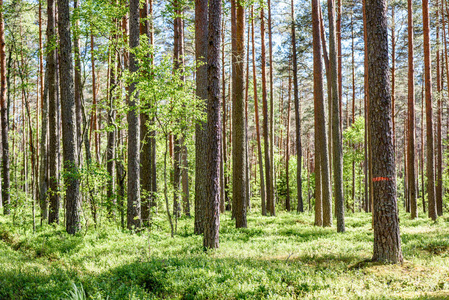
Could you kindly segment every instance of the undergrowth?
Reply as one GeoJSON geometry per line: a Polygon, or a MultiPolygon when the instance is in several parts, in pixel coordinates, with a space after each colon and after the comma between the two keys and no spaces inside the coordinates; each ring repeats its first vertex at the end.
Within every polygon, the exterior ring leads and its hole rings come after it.
{"type": "Polygon", "coordinates": [[[401,265],[380,265],[369,262],[372,252],[373,238],[370,215],[361,213],[346,217],[347,232],[343,234],[336,233],[336,228],[320,228],[313,226],[313,214],[279,213],[277,217],[263,217],[254,212],[248,216],[248,229],[236,229],[229,213],[221,216],[220,239],[220,249],[205,253],[202,247],[202,237],[193,234],[193,218],[180,218],[178,225],[178,233],[174,238],[170,238],[169,228],[162,214],[154,217],[153,229],[134,233],[122,230],[111,224],[103,223],[95,228],[88,228],[74,236],[67,235],[62,226],[38,226],[36,232],[32,233],[30,224],[13,226],[10,217],[0,217],[0,299],[158,299],[163,298],[186,299],[449,299],[449,217],[440,217],[436,223],[424,217],[411,221],[407,215],[401,215],[401,229],[402,245],[405,262],[401,265]]]}

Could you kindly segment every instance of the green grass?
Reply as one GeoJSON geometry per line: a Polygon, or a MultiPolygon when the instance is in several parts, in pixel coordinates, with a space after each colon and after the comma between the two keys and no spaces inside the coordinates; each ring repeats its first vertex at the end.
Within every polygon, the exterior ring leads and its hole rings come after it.
{"type": "Polygon", "coordinates": [[[346,217],[347,232],[339,235],[334,228],[318,228],[313,226],[313,214],[280,213],[276,217],[262,217],[255,213],[248,217],[248,229],[235,229],[229,213],[221,216],[220,249],[205,253],[202,248],[202,237],[193,234],[193,219],[184,218],[179,221],[177,237],[170,238],[168,225],[163,214],[155,217],[152,231],[133,234],[105,224],[96,229],[90,228],[73,237],[66,234],[61,226],[39,226],[34,234],[23,225],[14,227],[9,218],[0,217],[0,299],[157,299],[161,298],[194,299],[449,299],[449,218],[441,218],[435,223],[425,218],[411,221],[406,214],[401,215],[401,227],[402,245],[405,262],[401,265],[379,265],[368,262],[372,254],[372,235],[370,215],[357,214],[346,217]]]}

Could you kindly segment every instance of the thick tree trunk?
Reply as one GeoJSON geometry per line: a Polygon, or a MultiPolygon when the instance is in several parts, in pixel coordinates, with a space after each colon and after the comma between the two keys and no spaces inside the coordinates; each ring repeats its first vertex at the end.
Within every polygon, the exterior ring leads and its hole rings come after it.
{"type": "Polygon", "coordinates": [[[206,149],[208,166],[207,167],[206,200],[206,207],[204,233],[203,246],[206,248],[219,248],[219,229],[220,221],[219,217],[220,187],[221,134],[220,109],[220,52],[219,54],[220,44],[221,14],[222,9],[220,0],[209,0],[208,29],[207,69],[208,85],[207,125],[207,142],[206,149]]]}
{"type": "Polygon", "coordinates": [[[369,116],[372,133],[371,146],[373,154],[373,197],[374,208],[373,212],[374,246],[373,261],[388,263],[398,263],[403,261],[401,247],[396,196],[395,168],[392,125],[391,102],[388,59],[388,30],[385,0],[366,0],[366,24],[367,34],[369,94],[370,103],[369,116]]]}
{"type": "Polygon", "coordinates": [[[424,51],[425,91],[426,113],[426,118],[427,156],[426,154],[427,162],[427,177],[428,203],[429,207],[428,212],[429,216],[432,220],[436,220],[437,216],[436,204],[435,189],[434,143],[433,119],[432,106],[432,89],[431,66],[430,50],[429,15],[429,7],[428,0],[422,0],[423,20],[424,51]]]}
{"type": "MultiPolygon", "coordinates": [[[[133,81],[129,87],[129,93],[128,132],[128,183],[127,216],[127,228],[129,229],[141,227],[141,214],[140,191],[140,157],[139,153],[140,149],[140,122],[139,113],[137,108],[139,104],[139,96],[137,91],[136,93],[136,85],[133,81]]],[[[129,21],[129,46],[131,50],[139,46],[140,37],[139,36],[139,0],[130,0],[129,21]]],[[[129,61],[129,71],[131,74],[138,71],[138,66],[136,57],[134,53],[130,52],[129,61]]]]}
{"type": "Polygon", "coordinates": [[[233,143],[232,149],[233,183],[233,200],[234,214],[237,228],[247,228],[246,212],[247,208],[247,194],[246,190],[247,186],[246,169],[246,159],[245,114],[244,92],[245,88],[244,55],[245,55],[244,42],[245,11],[242,3],[232,0],[231,5],[236,9],[236,18],[235,23],[236,31],[232,33],[235,44],[235,57],[233,69],[232,91],[233,99],[232,103],[233,143]]]}
{"type": "Polygon", "coordinates": [[[65,199],[66,207],[66,229],[68,233],[73,234],[81,229],[80,216],[80,209],[81,204],[79,192],[78,163],[77,159],[76,110],[74,94],[73,77],[72,50],[70,27],[70,10],[68,1],[58,0],[58,26],[60,45],[59,51],[60,59],[60,66],[59,70],[60,76],[62,132],[63,136],[63,149],[64,171],[67,173],[65,177],[66,193],[65,199]]]}

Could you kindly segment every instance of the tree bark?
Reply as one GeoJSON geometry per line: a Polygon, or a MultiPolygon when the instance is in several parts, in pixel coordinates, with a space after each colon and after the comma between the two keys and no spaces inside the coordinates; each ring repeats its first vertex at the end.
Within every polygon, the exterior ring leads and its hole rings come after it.
{"type": "MultiPolygon", "coordinates": [[[[129,96],[128,129],[128,183],[127,216],[127,228],[129,229],[141,227],[140,177],[140,157],[139,153],[140,149],[140,121],[138,109],[139,103],[139,98],[138,91],[136,91],[136,85],[133,81],[129,87],[129,96]]],[[[140,41],[139,32],[139,0],[130,0],[129,11],[129,46],[131,50],[139,46],[140,41]]],[[[129,60],[129,71],[131,74],[138,71],[138,65],[136,57],[134,53],[130,51],[129,60]]]]}
{"type": "Polygon", "coordinates": [[[413,58],[414,60],[414,43],[413,20],[413,4],[412,0],[408,0],[408,71],[408,147],[407,151],[408,163],[408,177],[409,195],[411,210],[411,218],[414,219],[417,217],[417,210],[416,193],[415,178],[416,174],[415,167],[415,110],[414,65],[413,58]]]}
{"type": "MultiPolygon", "coordinates": [[[[328,0],[329,30],[329,61],[332,95],[332,149],[333,153],[332,157],[333,161],[333,174],[335,205],[337,220],[337,232],[345,232],[344,213],[343,180],[343,166],[342,143],[342,136],[340,122],[340,116],[341,112],[340,103],[338,92],[337,59],[335,24],[335,0],[328,0]]],[[[323,226],[332,226],[332,211],[331,206],[327,205],[323,197],[323,226]]]]}
{"type": "Polygon", "coordinates": [[[260,25],[261,43],[261,70],[262,74],[261,78],[262,82],[262,99],[263,129],[264,147],[265,165],[266,187],[266,192],[267,208],[271,215],[273,215],[276,213],[272,210],[273,206],[273,188],[272,173],[270,153],[269,126],[269,122],[268,107],[267,98],[266,75],[266,62],[265,39],[265,19],[263,5],[260,9],[260,15],[261,21],[260,25]]]}
{"type": "Polygon", "coordinates": [[[232,149],[233,183],[233,200],[234,214],[237,228],[247,228],[246,214],[247,206],[247,194],[246,190],[247,186],[246,169],[246,148],[245,125],[245,107],[244,98],[245,86],[244,57],[245,53],[244,44],[245,11],[242,3],[232,0],[231,5],[236,9],[236,18],[235,23],[236,31],[232,33],[235,44],[235,50],[232,55],[235,55],[233,70],[232,91],[233,99],[232,103],[233,143],[232,149]]]}
{"type": "Polygon", "coordinates": [[[303,204],[302,191],[302,157],[301,134],[301,122],[300,117],[299,94],[298,82],[297,69],[297,62],[296,39],[296,27],[294,15],[294,4],[293,0],[291,2],[292,29],[291,27],[292,45],[292,53],[293,75],[294,99],[295,108],[296,142],[297,166],[297,212],[304,212],[303,204]]]}
{"type": "MultiPolygon", "coordinates": [[[[207,68],[206,64],[207,56],[208,19],[208,0],[195,0],[195,53],[196,59],[199,64],[196,71],[196,96],[206,102],[207,99],[207,68]]],[[[203,218],[206,201],[206,184],[207,180],[206,171],[206,154],[205,150],[206,142],[206,122],[202,122],[196,125],[195,132],[195,153],[196,157],[195,170],[195,226],[194,230],[196,234],[202,234],[204,230],[203,218]]]]}
{"type": "Polygon", "coordinates": [[[432,103],[432,89],[431,66],[430,50],[429,15],[429,7],[428,0],[422,0],[423,20],[424,51],[424,62],[425,84],[426,119],[427,154],[426,156],[427,160],[427,166],[426,170],[427,174],[428,204],[429,205],[428,214],[432,220],[436,220],[437,216],[436,204],[435,189],[434,143],[432,103]]]}
{"type": "Polygon", "coordinates": [[[58,28],[60,44],[59,53],[60,63],[59,67],[61,98],[61,111],[63,142],[63,155],[64,165],[66,192],[65,200],[66,208],[66,229],[69,234],[74,234],[81,229],[80,216],[80,212],[81,204],[79,192],[78,163],[77,158],[76,111],[75,106],[72,57],[72,48],[70,28],[70,10],[68,1],[58,0],[58,28]]]}
{"type": "Polygon", "coordinates": [[[220,221],[219,217],[220,185],[221,124],[220,119],[220,38],[221,24],[221,14],[222,9],[220,0],[209,0],[208,25],[207,71],[208,83],[207,128],[207,136],[206,155],[208,164],[207,169],[208,179],[206,185],[206,208],[204,234],[203,245],[206,249],[219,247],[219,229],[220,221]]]}
{"type": "MultiPolygon", "coordinates": [[[[48,91],[49,118],[48,122],[49,130],[49,148],[48,155],[49,177],[49,223],[59,223],[59,211],[60,201],[58,187],[58,179],[59,175],[57,166],[58,162],[57,154],[58,154],[59,145],[57,117],[57,104],[56,93],[57,89],[56,80],[56,51],[49,47],[50,44],[47,43],[47,61],[48,75],[47,73],[48,91]]],[[[49,41],[56,42],[55,25],[55,13],[54,0],[47,0],[47,14],[48,18],[47,23],[47,40],[49,41]]]]}
{"type": "Polygon", "coordinates": [[[4,215],[10,215],[10,185],[9,162],[9,151],[8,138],[9,122],[7,116],[7,110],[8,110],[6,98],[6,64],[5,41],[5,26],[3,14],[3,0],[0,0],[0,79],[1,83],[0,92],[0,103],[1,123],[2,131],[1,129],[2,141],[2,197],[3,211],[4,215]]]}
{"type": "Polygon", "coordinates": [[[266,214],[266,202],[265,185],[265,181],[263,167],[263,162],[260,137],[259,122],[258,98],[257,91],[257,78],[256,74],[255,53],[255,37],[254,14],[254,8],[252,5],[251,11],[252,43],[252,59],[253,79],[253,83],[255,114],[256,137],[257,141],[258,153],[259,166],[260,178],[261,200],[261,204],[262,214],[264,217],[266,214]]]}
{"type": "MultiPolygon", "coordinates": [[[[332,200],[331,191],[328,154],[324,106],[323,85],[323,74],[322,53],[320,27],[320,8],[317,0],[312,0],[312,18],[313,40],[313,61],[314,93],[315,130],[315,153],[317,153],[315,161],[315,171],[320,173],[318,176],[320,183],[316,185],[316,189],[315,193],[320,199],[324,207],[323,215],[329,214],[325,217],[323,216],[324,226],[330,226],[329,217],[331,221],[332,212],[325,209],[330,209],[332,200]]],[[[315,213],[316,225],[321,225],[320,214],[321,216],[320,205],[315,213]]]]}
{"type": "Polygon", "coordinates": [[[374,244],[373,260],[385,263],[398,263],[403,261],[401,247],[396,195],[395,167],[392,126],[391,101],[388,58],[388,31],[386,10],[387,5],[385,0],[366,0],[366,24],[367,34],[369,97],[370,101],[369,116],[372,135],[371,144],[373,155],[373,200],[374,208],[373,212],[374,244]]]}

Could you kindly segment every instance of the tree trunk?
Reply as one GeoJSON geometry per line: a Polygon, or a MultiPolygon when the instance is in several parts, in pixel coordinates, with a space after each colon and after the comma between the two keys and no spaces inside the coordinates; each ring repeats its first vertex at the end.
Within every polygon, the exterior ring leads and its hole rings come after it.
{"type": "MultiPolygon", "coordinates": [[[[151,143],[150,135],[148,127],[149,119],[150,119],[147,111],[145,111],[140,114],[141,121],[140,126],[140,136],[141,150],[140,154],[141,168],[141,175],[140,179],[141,189],[141,214],[143,225],[147,226],[150,224],[151,204],[152,176],[151,172],[152,166],[151,143]]],[[[140,19],[146,22],[141,22],[139,27],[141,35],[146,35],[150,42],[150,27],[148,18],[149,16],[149,2],[146,0],[143,6],[140,10],[140,19]]],[[[150,108],[150,104],[146,103],[144,108],[149,109],[150,108]]],[[[151,76],[151,70],[149,70],[147,75],[151,76]]],[[[112,81],[111,83],[111,89],[112,87],[112,81]]]]}
{"type": "MultiPolygon", "coordinates": [[[[139,153],[140,149],[140,120],[137,108],[139,104],[139,96],[137,91],[136,93],[136,84],[132,82],[129,87],[129,95],[128,128],[128,183],[127,216],[127,228],[129,229],[141,227],[141,214],[140,191],[140,157],[139,153]]],[[[129,21],[129,45],[130,49],[133,49],[139,46],[139,0],[130,0],[129,21]]],[[[131,51],[129,57],[129,71],[131,74],[138,71],[138,64],[135,54],[131,51]]]]}
{"type": "MultiPolygon", "coordinates": [[[[328,160],[327,143],[324,105],[323,86],[323,71],[320,26],[320,7],[317,0],[312,0],[312,17],[313,39],[313,54],[314,99],[315,125],[315,151],[317,155],[315,162],[315,171],[320,173],[318,176],[320,183],[316,184],[316,194],[324,205],[323,216],[323,222],[325,226],[330,226],[329,220],[332,218],[332,212],[325,209],[331,209],[331,201],[332,201],[328,160]]],[[[320,219],[320,207],[318,207],[318,211],[315,212],[317,225],[321,225],[320,219]]]]}
{"type": "Polygon", "coordinates": [[[10,185],[9,162],[9,151],[8,138],[9,122],[7,116],[7,110],[8,110],[6,98],[6,64],[5,41],[5,25],[3,17],[3,0],[0,0],[0,79],[1,83],[0,92],[0,103],[1,119],[2,151],[2,197],[3,211],[4,215],[10,215],[10,185]]]}
{"type": "Polygon", "coordinates": [[[268,12],[268,26],[269,48],[269,66],[270,88],[270,103],[269,126],[270,126],[269,133],[269,138],[270,142],[269,147],[270,153],[271,179],[271,184],[270,182],[272,193],[271,198],[271,206],[270,210],[273,216],[275,215],[276,205],[276,200],[275,196],[276,194],[275,189],[276,175],[274,163],[274,110],[273,106],[274,106],[273,67],[273,54],[272,31],[271,8],[271,0],[267,0],[268,12]]]}
{"type": "Polygon", "coordinates": [[[242,3],[232,0],[231,5],[235,10],[236,19],[235,22],[236,31],[232,33],[235,44],[235,50],[233,54],[235,55],[233,70],[232,91],[233,99],[232,103],[233,143],[232,149],[233,183],[233,200],[234,214],[237,228],[247,228],[246,214],[247,206],[247,194],[246,190],[247,186],[246,169],[246,160],[245,113],[244,92],[245,88],[244,55],[245,55],[244,42],[245,11],[242,3]]]}
{"type": "Polygon", "coordinates": [[[292,53],[293,75],[294,99],[295,108],[296,136],[296,143],[297,165],[297,212],[304,212],[303,204],[302,191],[302,157],[301,134],[300,109],[299,104],[299,90],[298,86],[297,65],[296,38],[296,26],[294,16],[294,4],[293,0],[291,2],[292,29],[291,27],[292,43],[292,53]]]}
{"type": "Polygon", "coordinates": [[[443,166],[442,139],[442,100],[441,102],[442,94],[442,87],[440,57],[440,45],[439,36],[440,32],[439,15],[440,6],[439,5],[439,1],[436,1],[436,42],[437,46],[436,61],[436,70],[437,74],[436,78],[437,82],[437,110],[436,147],[436,160],[435,164],[436,168],[436,185],[435,183],[436,191],[436,205],[437,215],[441,216],[443,212],[442,208],[443,198],[443,182],[442,178],[443,166]]]}
{"type": "Polygon", "coordinates": [[[263,5],[260,9],[260,15],[261,21],[260,25],[261,43],[261,52],[262,92],[263,135],[264,141],[265,170],[266,182],[266,192],[267,208],[271,215],[273,215],[276,213],[272,210],[273,206],[273,188],[272,173],[270,153],[269,126],[269,122],[268,107],[267,98],[266,75],[265,34],[265,19],[263,5]]]}
{"type": "Polygon", "coordinates": [[[429,16],[429,9],[428,0],[422,0],[423,20],[424,50],[424,61],[425,83],[426,116],[427,156],[426,154],[427,162],[427,173],[428,203],[429,207],[428,212],[429,216],[432,220],[436,220],[437,216],[435,191],[434,152],[433,120],[432,105],[432,89],[431,66],[430,49],[429,16]]]}
{"type": "Polygon", "coordinates": [[[221,135],[220,108],[220,40],[221,18],[222,9],[220,0],[209,0],[208,28],[208,40],[207,59],[208,71],[207,69],[208,85],[207,124],[207,133],[206,156],[208,164],[207,169],[206,196],[206,207],[203,245],[206,249],[219,247],[219,229],[220,221],[219,217],[220,187],[220,155],[221,149],[220,145],[221,135]]]}
{"type": "Polygon", "coordinates": [[[408,0],[408,71],[408,140],[408,147],[407,151],[408,163],[408,176],[409,196],[411,207],[411,218],[414,219],[417,217],[417,210],[416,193],[415,178],[416,174],[415,167],[415,111],[414,66],[414,47],[413,24],[413,4],[412,0],[408,0]]]}
{"type": "MultiPolygon", "coordinates": [[[[290,211],[291,207],[290,194],[289,170],[290,148],[290,126],[291,98],[291,90],[292,82],[290,68],[289,69],[288,73],[289,75],[288,79],[289,81],[288,86],[288,90],[287,121],[286,142],[285,158],[286,162],[285,161],[286,169],[286,211],[290,211]]],[[[292,64],[289,64],[289,68],[290,66],[292,64]]]]}
{"type": "MultiPolygon", "coordinates": [[[[332,92],[332,150],[334,187],[335,205],[337,220],[337,232],[345,232],[344,215],[343,179],[343,166],[342,143],[342,136],[340,122],[340,102],[338,92],[337,60],[335,24],[335,0],[328,0],[329,28],[329,57],[332,92]]],[[[323,226],[331,226],[332,224],[331,214],[332,214],[331,206],[326,205],[323,198],[323,226]],[[331,217],[326,217],[328,212],[331,217]]]]}
{"type": "Polygon", "coordinates": [[[256,133],[258,152],[259,167],[260,177],[261,201],[262,216],[266,216],[266,203],[265,184],[265,180],[263,170],[263,161],[262,156],[260,136],[259,123],[258,97],[257,92],[257,78],[256,74],[255,53],[255,41],[254,12],[254,8],[252,5],[251,11],[252,43],[252,56],[253,78],[253,83],[255,114],[255,119],[256,133]]]}
{"type": "MultiPolygon", "coordinates": [[[[56,61],[55,50],[47,51],[47,65],[48,71],[47,75],[48,89],[48,95],[49,117],[48,123],[49,131],[49,148],[48,155],[49,177],[49,223],[59,223],[59,211],[60,201],[58,187],[58,177],[59,175],[57,167],[57,155],[59,146],[58,131],[59,126],[57,123],[57,112],[56,93],[57,89],[56,82],[56,61]]],[[[54,0],[47,0],[47,14],[48,18],[47,25],[47,41],[56,41],[55,28],[55,13],[54,0]]]]}
{"type": "Polygon", "coordinates": [[[61,105],[62,132],[63,136],[63,149],[64,171],[66,173],[64,182],[66,186],[66,194],[65,198],[66,206],[66,229],[69,234],[74,234],[81,229],[80,216],[80,211],[81,205],[79,191],[79,186],[77,154],[76,116],[73,79],[72,50],[70,27],[70,10],[68,1],[58,0],[58,26],[60,45],[59,49],[60,65],[59,71],[60,75],[61,105]]]}
{"type": "MultiPolygon", "coordinates": [[[[196,96],[206,102],[207,97],[207,68],[206,63],[207,55],[208,19],[208,0],[195,0],[195,53],[196,59],[200,64],[196,71],[196,96]]],[[[195,170],[195,226],[194,230],[196,234],[202,234],[204,230],[203,220],[206,201],[206,184],[207,180],[206,171],[206,154],[205,150],[206,142],[206,122],[202,122],[201,124],[197,124],[195,130],[195,153],[196,157],[195,170]]]]}
{"type": "Polygon", "coordinates": [[[366,24],[367,34],[369,94],[370,103],[369,116],[372,133],[371,146],[373,154],[373,200],[374,208],[373,212],[374,246],[373,261],[388,263],[398,263],[403,261],[401,247],[396,196],[395,168],[392,129],[391,98],[389,78],[388,51],[388,30],[385,0],[366,0],[366,24]]]}

